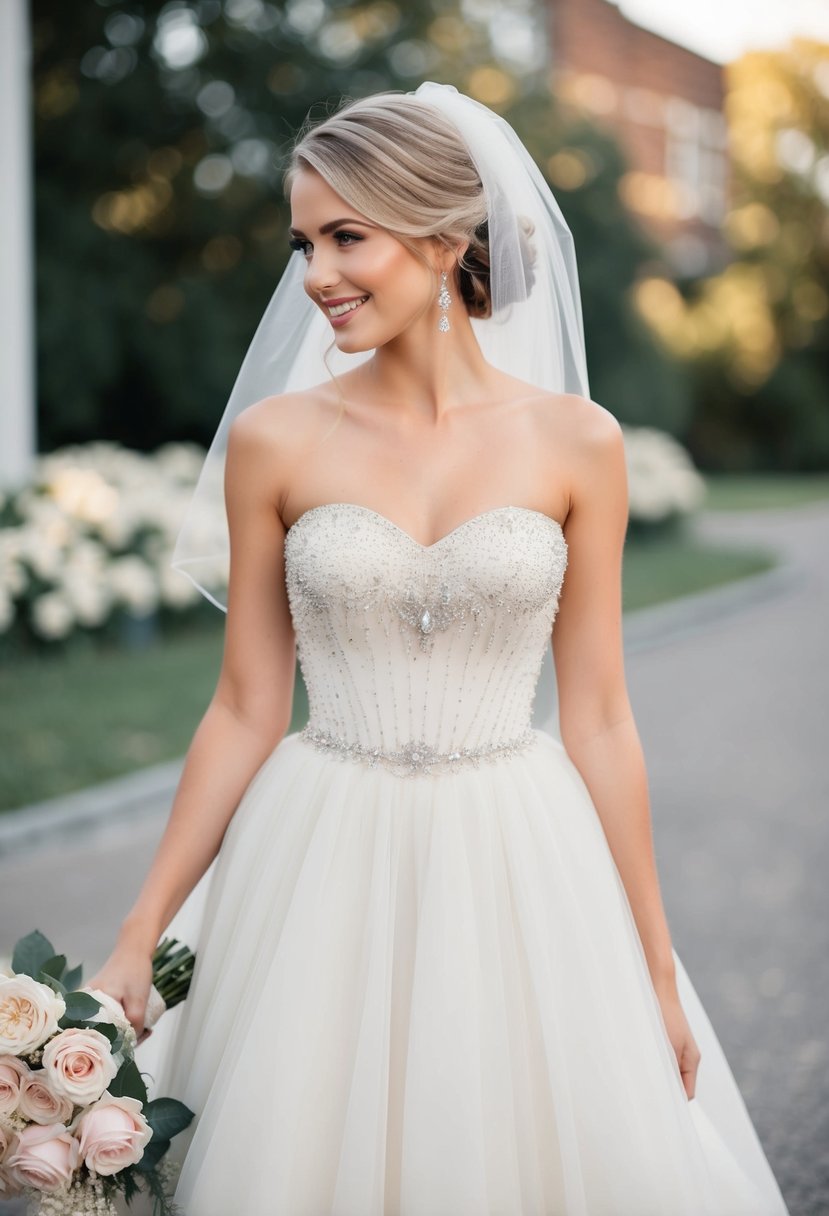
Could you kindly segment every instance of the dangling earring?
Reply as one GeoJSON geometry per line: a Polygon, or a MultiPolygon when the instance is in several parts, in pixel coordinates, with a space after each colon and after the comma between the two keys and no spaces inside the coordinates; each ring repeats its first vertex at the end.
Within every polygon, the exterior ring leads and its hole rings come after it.
{"type": "Polygon", "coordinates": [[[447,286],[447,275],[446,271],[441,271],[441,286],[438,298],[438,301],[442,314],[439,321],[438,328],[440,332],[449,332],[450,325],[447,313],[449,306],[452,302],[452,298],[447,286]]]}

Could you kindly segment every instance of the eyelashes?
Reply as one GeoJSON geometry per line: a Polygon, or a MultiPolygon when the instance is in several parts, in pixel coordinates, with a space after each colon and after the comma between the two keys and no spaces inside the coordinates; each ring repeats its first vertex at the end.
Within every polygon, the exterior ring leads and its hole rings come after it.
{"type": "MultiPolygon", "coordinates": [[[[306,238],[294,237],[290,237],[288,243],[290,248],[295,251],[305,254],[310,243],[306,238]]],[[[361,236],[344,230],[337,230],[333,235],[338,241],[342,237],[347,238],[351,242],[358,242],[363,239],[361,236]]],[[[343,247],[341,243],[339,247],[343,247]]]]}

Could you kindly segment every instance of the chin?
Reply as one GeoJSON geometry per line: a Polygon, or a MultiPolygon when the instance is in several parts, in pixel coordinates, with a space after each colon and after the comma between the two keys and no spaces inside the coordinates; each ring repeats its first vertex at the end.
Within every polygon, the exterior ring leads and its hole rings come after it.
{"type": "Polygon", "coordinates": [[[337,333],[336,338],[336,343],[337,347],[342,353],[349,354],[354,354],[369,350],[375,349],[377,343],[366,340],[355,335],[341,334],[337,333]]]}

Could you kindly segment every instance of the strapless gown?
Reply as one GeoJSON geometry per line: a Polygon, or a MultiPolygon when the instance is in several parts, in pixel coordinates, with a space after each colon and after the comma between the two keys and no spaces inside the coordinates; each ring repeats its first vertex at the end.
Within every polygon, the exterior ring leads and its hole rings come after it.
{"type": "Polygon", "coordinates": [[[181,1166],[175,1198],[185,1216],[783,1216],[787,1210],[724,1054],[680,960],[675,956],[681,999],[702,1055],[695,1100],[687,1100],[621,879],[585,783],[558,738],[531,725],[535,691],[568,560],[561,526],[541,512],[510,506],[483,512],[427,547],[370,508],[336,502],[307,510],[286,534],[285,578],[310,710],[308,727],[284,737],[250,780],[217,856],[167,929],[198,951],[189,999],[166,1015],[136,1056],[151,1090],[185,1100],[197,1116],[170,1150],[181,1166]]]}

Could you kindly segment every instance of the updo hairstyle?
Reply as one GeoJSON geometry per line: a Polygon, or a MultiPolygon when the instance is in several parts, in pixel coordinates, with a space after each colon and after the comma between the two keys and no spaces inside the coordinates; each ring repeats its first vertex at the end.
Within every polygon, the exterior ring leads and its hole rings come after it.
{"type": "MultiPolygon", "coordinates": [[[[368,219],[392,233],[425,266],[429,262],[413,238],[433,238],[449,249],[468,242],[468,247],[458,261],[458,287],[470,316],[487,319],[492,313],[489,238],[486,202],[482,182],[459,131],[438,107],[418,99],[387,91],[357,100],[345,98],[338,110],[316,123],[308,118],[297,135],[283,183],[287,199],[299,168],[315,169],[335,192],[368,219]]],[[[530,221],[522,220],[521,240],[527,277],[531,283],[533,251],[528,239],[532,232],[530,221]]]]}

